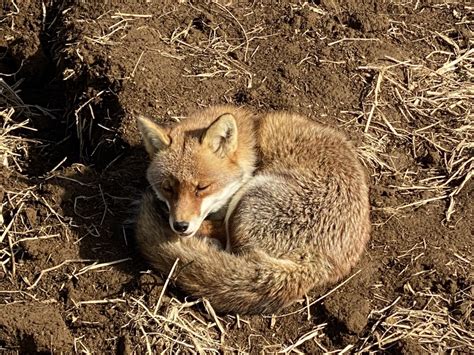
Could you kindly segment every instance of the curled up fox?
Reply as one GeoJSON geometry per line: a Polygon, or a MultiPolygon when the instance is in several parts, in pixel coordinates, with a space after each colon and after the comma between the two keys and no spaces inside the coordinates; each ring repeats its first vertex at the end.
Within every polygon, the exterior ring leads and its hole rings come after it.
{"type": "Polygon", "coordinates": [[[188,295],[207,298],[217,311],[236,313],[272,313],[301,298],[314,287],[335,282],[348,274],[363,252],[370,235],[368,188],[365,172],[351,143],[339,132],[298,115],[278,112],[258,114],[245,109],[227,105],[211,107],[197,112],[175,126],[163,126],[143,117],[138,118],[138,125],[151,160],[147,173],[150,187],[142,199],[135,229],[138,247],[149,263],[160,272],[168,274],[178,258],[178,269],[174,272],[175,284],[188,295]],[[209,240],[214,236],[224,242],[223,249],[209,240]]]}

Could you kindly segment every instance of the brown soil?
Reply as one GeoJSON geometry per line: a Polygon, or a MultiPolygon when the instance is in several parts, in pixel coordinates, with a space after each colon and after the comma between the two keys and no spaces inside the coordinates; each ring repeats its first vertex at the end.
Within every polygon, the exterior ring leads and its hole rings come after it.
{"type": "MultiPolygon", "coordinates": [[[[443,58],[443,52],[464,51],[472,45],[472,17],[466,4],[434,5],[430,2],[364,1],[310,1],[303,4],[262,1],[178,2],[165,0],[131,5],[95,2],[43,2],[28,0],[4,3],[0,33],[0,75],[11,87],[18,83],[19,97],[31,108],[17,109],[13,119],[19,123],[29,117],[28,128],[15,131],[27,147],[16,147],[18,165],[3,166],[0,175],[3,223],[0,227],[2,253],[0,279],[0,350],[15,352],[113,352],[126,353],[164,350],[209,351],[196,345],[200,338],[182,336],[171,338],[141,307],[140,303],[153,309],[162,292],[163,279],[149,269],[136,252],[124,222],[133,215],[133,203],[144,189],[147,158],[141,145],[134,117],[139,113],[171,122],[200,107],[227,102],[251,106],[259,110],[280,109],[295,111],[345,131],[359,146],[371,178],[373,234],[365,255],[348,282],[307,309],[304,302],[281,313],[305,310],[273,319],[260,316],[237,318],[221,315],[226,334],[221,338],[213,318],[200,304],[190,309],[189,323],[206,325],[218,351],[237,350],[248,352],[283,350],[323,324],[314,338],[302,341],[297,350],[310,353],[347,349],[413,353],[454,349],[460,352],[473,352],[472,306],[473,204],[474,185],[468,178],[455,196],[455,210],[447,221],[449,198],[417,203],[438,196],[434,189],[402,190],[410,176],[412,185],[435,175],[450,176],[445,165],[455,144],[440,149],[426,140],[399,138],[390,128],[408,135],[432,124],[431,116],[444,120],[430,131],[432,142],[442,136],[442,129],[459,129],[458,121],[451,119],[459,107],[406,120],[402,98],[407,92],[385,80],[379,92],[394,92],[393,96],[379,97],[380,105],[364,133],[380,71],[372,68],[407,61],[434,71],[451,58],[443,58]],[[368,144],[383,144],[376,160],[363,153],[368,144]],[[400,336],[384,343],[377,341],[392,333],[400,336]],[[420,324],[430,330],[427,336],[419,335],[420,324]]],[[[166,315],[174,297],[183,303],[186,298],[170,285],[162,297],[159,312],[166,315]]],[[[411,85],[411,67],[399,64],[390,71],[404,85],[411,85]]],[[[309,295],[309,301],[329,292],[334,285],[309,295]]],[[[456,176],[446,187],[454,189],[464,181],[456,176]]]]}

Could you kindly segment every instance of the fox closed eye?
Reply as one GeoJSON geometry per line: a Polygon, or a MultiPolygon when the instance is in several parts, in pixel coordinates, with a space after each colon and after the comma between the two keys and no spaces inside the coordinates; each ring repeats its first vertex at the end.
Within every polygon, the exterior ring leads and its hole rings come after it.
{"type": "Polygon", "coordinates": [[[202,193],[209,189],[209,187],[213,184],[207,183],[205,184],[198,184],[196,187],[196,192],[197,194],[202,193]]]}

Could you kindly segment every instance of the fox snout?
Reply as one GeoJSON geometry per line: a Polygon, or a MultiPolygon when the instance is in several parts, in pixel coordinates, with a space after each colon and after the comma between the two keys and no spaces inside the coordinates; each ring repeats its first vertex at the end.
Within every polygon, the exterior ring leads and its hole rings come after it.
{"type": "Polygon", "coordinates": [[[203,219],[204,219],[201,212],[201,201],[190,194],[182,193],[174,200],[169,201],[170,207],[169,223],[172,230],[177,234],[183,236],[192,236],[199,228],[203,219]]]}
{"type": "Polygon", "coordinates": [[[189,237],[195,234],[198,230],[202,222],[203,218],[197,216],[188,221],[176,220],[170,213],[169,223],[172,230],[178,235],[185,237],[189,237]]]}
{"type": "Polygon", "coordinates": [[[196,223],[193,221],[174,221],[174,220],[170,215],[170,218],[169,223],[171,228],[174,232],[175,233],[180,236],[186,237],[194,235],[195,233],[199,228],[201,223],[196,223]]]}
{"type": "Polygon", "coordinates": [[[189,223],[184,221],[180,221],[178,222],[174,222],[172,226],[172,227],[176,232],[181,233],[185,233],[189,226],[189,223]]]}

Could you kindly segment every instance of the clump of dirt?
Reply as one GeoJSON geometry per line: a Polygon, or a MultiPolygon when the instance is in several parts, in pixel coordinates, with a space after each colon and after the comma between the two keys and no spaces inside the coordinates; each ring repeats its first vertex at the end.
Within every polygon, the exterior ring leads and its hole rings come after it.
{"type": "Polygon", "coordinates": [[[368,322],[368,317],[371,309],[369,301],[356,293],[344,292],[337,297],[330,297],[324,304],[327,314],[343,324],[347,330],[352,333],[359,334],[364,330],[368,322]]]}
{"type": "Polygon", "coordinates": [[[15,349],[22,353],[64,352],[71,351],[73,344],[73,338],[58,310],[52,306],[34,302],[27,304],[14,304],[0,305],[0,309],[2,316],[0,319],[0,346],[15,349]]]}
{"type": "Polygon", "coordinates": [[[135,353],[166,351],[318,352],[357,351],[406,352],[473,351],[471,275],[473,250],[472,157],[471,83],[473,56],[469,8],[463,3],[436,4],[389,1],[309,1],[296,4],[244,1],[178,2],[165,0],[151,3],[45,2],[28,1],[5,3],[0,24],[0,267],[0,350],[30,352],[104,352],[135,353]],[[136,201],[147,184],[144,176],[148,158],[141,145],[134,118],[140,113],[167,123],[177,122],[199,107],[228,102],[261,110],[278,109],[295,111],[323,123],[340,128],[356,143],[371,180],[373,235],[366,254],[350,277],[341,284],[314,291],[307,299],[275,316],[240,317],[215,314],[207,301],[191,300],[173,288],[172,276],[154,274],[136,253],[124,222],[133,215],[136,201]]]}

